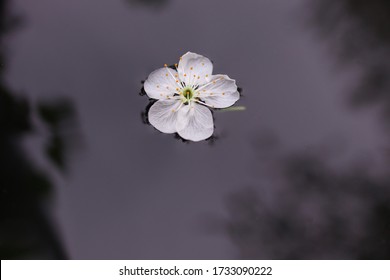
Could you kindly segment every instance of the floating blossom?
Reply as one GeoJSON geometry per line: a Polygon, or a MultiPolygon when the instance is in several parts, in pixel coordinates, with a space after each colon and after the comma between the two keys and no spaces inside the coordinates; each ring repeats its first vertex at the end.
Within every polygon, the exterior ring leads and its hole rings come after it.
{"type": "Polygon", "coordinates": [[[149,121],[155,128],[164,133],[178,133],[183,139],[194,141],[200,141],[208,138],[213,134],[214,128],[212,113],[209,108],[226,108],[232,106],[240,97],[235,80],[231,79],[226,75],[212,75],[213,65],[209,59],[203,56],[190,52],[188,52],[181,57],[179,63],[175,65],[175,69],[171,69],[167,65],[152,72],[144,83],[144,90],[149,97],[158,100],[152,106],[149,111],[148,116],[149,121]]]}

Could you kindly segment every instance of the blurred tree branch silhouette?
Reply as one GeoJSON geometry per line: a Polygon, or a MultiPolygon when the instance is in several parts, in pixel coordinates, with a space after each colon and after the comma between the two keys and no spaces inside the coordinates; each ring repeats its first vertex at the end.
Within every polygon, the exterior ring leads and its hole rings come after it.
{"type": "Polygon", "coordinates": [[[46,101],[41,101],[37,107],[39,115],[42,121],[44,121],[50,132],[50,136],[46,144],[45,151],[48,158],[59,168],[64,172],[66,169],[66,155],[69,151],[69,141],[75,133],[74,126],[76,122],[73,104],[68,99],[56,99],[58,100],[46,101]]]}
{"type": "MultiPolygon", "coordinates": [[[[273,183],[263,183],[230,195],[227,200],[229,218],[223,222],[223,228],[237,247],[241,258],[248,259],[390,259],[390,171],[388,165],[382,175],[371,175],[368,164],[357,163],[342,170],[333,170],[322,154],[312,154],[302,152],[277,158],[274,170],[278,174],[273,183]],[[267,193],[263,194],[259,189],[272,189],[272,197],[267,193]]],[[[352,92],[351,103],[354,107],[378,105],[382,113],[381,121],[385,129],[389,129],[390,115],[390,0],[316,0],[308,2],[311,22],[320,36],[326,38],[341,64],[358,66],[361,73],[360,81],[352,92]]],[[[260,144],[256,144],[256,149],[262,148],[260,144]]],[[[259,182],[265,179],[258,176],[259,182]]]]}
{"type": "Polygon", "coordinates": [[[380,178],[371,176],[359,168],[342,172],[335,171],[325,164],[322,157],[303,153],[285,157],[279,161],[281,173],[285,187],[274,192],[274,197],[270,201],[252,188],[229,195],[227,202],[230,216],[224,225],[226,231],[239,250],[240,257],[247,259],[388,259],[390,255],[390,176],[385,176],[380,178]]]}
{"type": "Polygon", "coordinates": [[[390,119],[390,7],[390,1],[386,0],[374,0],[370,1],[358,0],[316,0],[310,4],[313,11],[311,21],[320,35],[328,40],[337,54],[338,59],[343,63],[358,65],[361,71],[361,83],[357,85],[352,94],[351,104],[356,107],[367,106],[375,104],[381,106],[386,128],[390,119]]]}
{"type": "Polygon", "coordinates": [[[39,103],[36,109],[27,99],[19,96],[7,86],[4,79],[5,67],[5,54],[4,37],[15,25],[18,20],[11,16],[8,7],[9,1],[1,0],[0,5],[0,110],[0,190],[1,194],[0,203],[0,251],[1,259],[61,259],[66,258],[66,254],[54,228],[49,221],[48,214],[50,210],[47,204],[54,187],[47,172],[42,171],[26,153],[21,145],[21,139],[37,131],[31,121],[33,115],[39,112],[37,116],[45,124],[50,133],[46,149],[47,156],[60,168],[65,168],[65,154],[68,150],[68,143],[67,138],[71,133],[63,133],[69,122],[75,123],[74,111],[71,103],[67,100],[55,100],[51,102],[39,103]]]}

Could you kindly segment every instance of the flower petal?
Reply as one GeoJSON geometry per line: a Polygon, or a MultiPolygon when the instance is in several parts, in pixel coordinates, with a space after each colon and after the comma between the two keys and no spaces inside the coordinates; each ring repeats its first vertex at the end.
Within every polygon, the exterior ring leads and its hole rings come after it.
{"type": "Polygon", "coordinates": [[[172,133],[176,132],[176,124],[178,112],[176,111],[180,105],[181,101],[178,99],[172,99],[168,100],[159,100],[151,106],[149,110],[148,117],[149,121],[155,128],[164,133],[172,133]]]}
{"type": "Polygon", "coordinates": [[[174,93],[178,91],[176,90],[181,87],[176,80],[178,78],[178,74],[176,70],[166,67],[155,70],[152,72],[144,83],[144,87],[145,91],[150,98],[157,99],[162,99],[173,96],[174,93]]]}
{"type": "Polygon", "coordinates": [[[178,69],[180,80],[185,82],[187,86],[196,85],[202,85],[208,82],[209,78],[211,78],[213,67],[213,65],[209,59],[201,55],[195,54],[197,53],[188,52],[183,55],[180,59],[177,70],[178,69]]]}
{"type": "Polygon", "coordinates": [[[179,135],[183,138],[187,140],[195,141],[199,141],[204,140],[208,138],[212,135],[214,130],[213,119],[211,112],[207,107],[191,102],[191,104],[184,106],[179,110],[177,119],[176,128],[179,135]]]}
{"type": "Polygon", "coordinates": [[[198,95],[205,103],[213,107],[218,108],[224,108],[232,106],[240,97],[235,80],[231,79],[225,75],[213,75],[210,80],[209,84],[203,86],[199,88],[198,95]]]}

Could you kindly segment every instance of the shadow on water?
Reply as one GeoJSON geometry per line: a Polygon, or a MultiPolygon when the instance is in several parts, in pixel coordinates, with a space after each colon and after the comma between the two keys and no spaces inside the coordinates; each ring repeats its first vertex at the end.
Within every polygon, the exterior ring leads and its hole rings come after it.
{"type": "Polygon", "coordinates": [[[28,157],[22,146],[22,141],[28,136],[40,134],[39,130],[32,120],[37,120],[46,131],[47,136],[43,154],[46,159],[62,171],[66,170],[66,156],[69,151],[69,144],[75,130],[69,128],[75,124],[74,111],[72,104],[67,100],[55,100],[40,102],[35,106],[27,99],[16,93],[5,84],[4,77],[5,53],[3,40],[15,21],[9,10],[9,1],[2,0],[0,4],[0,63],[1,67],[0,80],[0,190],[1,194],[0,203],[0,251],[1,259],[63,259],[67,257],[57,232],[50,221],[50,209],[49,204],[54,187],[48,172],[39,168],[35,161],[28,157]]]}
{"type": "MultiPolygon", "coordinates": [[[[236,246],[240,257],[247,259],[390,259],[390,171],[387,163],[383,172],[371,172],[369,164],[357,162],[346,167],[341,170],[333,167],[328,161],[329,157],[320,151],[313,153],[304,151],[291,154],[279,152],[282,156],[268,154],[267,158],[260,160],[257,169],[261,169],[260,162],[269,161],[276,162],[272,168],[276,175],[263,175],[274,179],[257,176],[258,183],[249,188],[233,193],[227,198],[228,218],[222,222],[222,228],[236,246]]],[[[378,119],[388,130],[390,118],[390,2],[386,0],[365,1],[361,0],[317,0],[310,7],[311,19],[320,36],[327,39],[326,43],[330,44],[342,66],[351,65],[360,67],[361,78],[351,96],[351,104],[355,107],[378,105],[383,117],[378,119]]],[[[256,143],[255,149],[261,156],[262,144],[256,143]]],[[[277,151],[281,148],[271,143],[277,151]]]]}

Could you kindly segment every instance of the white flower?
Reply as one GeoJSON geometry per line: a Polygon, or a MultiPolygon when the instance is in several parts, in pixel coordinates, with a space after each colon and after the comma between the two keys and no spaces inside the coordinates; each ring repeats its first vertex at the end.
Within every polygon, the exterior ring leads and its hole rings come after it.
{"type": "Polygon", "coordinates": [[[215,108],[225,108],[233,105],[240,98],[235,81],[224,75],[212,75],[213,66],[210,60],[206,57],[190,52],[188,52],[181,57],[179,63],[175,65],[176,70],[167,67],[167,65],[152,72],[144,83],[144,87],[145,91],[150,98],[159,100],[151,106],[148,115],[149,121],[155,128],[164,133],[173,133],[177,132],[183,139],[194,141],[200,141],[209,138],[213,133],[214,127],[212,114],[208,107],[215,108]]]}

